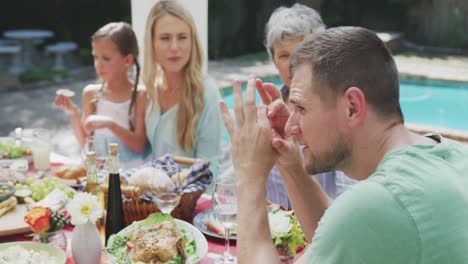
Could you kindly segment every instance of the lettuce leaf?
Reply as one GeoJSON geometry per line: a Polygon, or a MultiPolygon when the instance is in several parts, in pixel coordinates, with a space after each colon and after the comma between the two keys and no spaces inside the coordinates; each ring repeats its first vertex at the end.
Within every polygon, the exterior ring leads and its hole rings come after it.
{"type": "MultiPolygon", "coordinates": [[[[297,250],[306,246],[307,242],[306,242],[304,233],[300,227],[296,217],[291,210],[288,216],[292,225],[291,230],[283,236],[274,238],[274,244],[277,249],[282,249],[287,252],[293,256],[295,256],[297,250]]],[[[270,210],[269,214],[274,214],[278,213],[283,210],[275,208],[270,210]]]]}
{"type": "Polygon", "coordinates": [[[175,224],[175,222],[172,216],[167,214],[158,213],[154,213],[150,215],[146,218],[146,219],[132,224],[132,225],[137,224],[139,228],[145,227],[149,226],[153,224],[157,224],[166,221],[168,221],[174,224],[175,224]]]}

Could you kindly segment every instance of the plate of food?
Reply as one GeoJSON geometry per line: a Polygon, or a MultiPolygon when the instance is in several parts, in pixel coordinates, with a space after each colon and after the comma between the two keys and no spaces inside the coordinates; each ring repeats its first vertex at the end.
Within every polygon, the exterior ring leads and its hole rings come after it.
{"type": "Polygon", "coordinates": [[[106,250],[111,263],[165,263],[171,264],[182,263],[197,263],[208,253],[208,244],[206,238],[192,225],[182,220],[176,219],[169,215],[160,213],[155,213],[150,215],[145,219],[140,221],[136,221],[122,230],[117,234],[112,235],[108,241],[106,250]]]}
{"type": "MultiPolygon", "coordinates": [[[[268,217],[271,235],[275,246],[279,254],[282,259],[288,259],[292,258],[304,248],[308,245],[307,244],[304,233],[300,227],[296,217],[292,210],[286,210],[278,205],[272,204],[268,204],[268,217]]],[[[224,239],[225,234],[223,225],[215,217],[212,209],[208,209],[196,215],[193,220],[194,226],[206,235],[217,238],[224,239]]],[[[235,223],[230,232],[230,240],[236,240],[237,226],[235,223]]]]}
{"type": "MultiPolygon", "coordinates": [[[[212,209],[208,209],[198,214],[194,217],[193,222],[194,226],[200,230],[204,234],[213,237],[221,239],[225,239],[225,235],[224,228],[221,222],[218,221],[215,217],[212,209]]],[[[236,240],[237,237],[236,232],[236,224],[234,224],[230,231],[230,240],[236,240]]]]}
{"type": "Polygon", "coordinates": [[[0,137],[0,167],[10,167],[14,163],[19,160],[25,160],[29,162],[31,160],[31,156],[32,152],[31,149],[26,147],[22,145],[17,145],[14,138],[8,137],[0,137]]]}
{"type": "Polygon", "coordinates": [[[60,182],[70,186],[76,186],[81,183],[81,179],[86,176],[87,172],[85,167],[81,165],[73,164],[69,164],[71,165],[63,165],[52,169],[51,172],[52,177],[57,178],[60,182]]]}
{"type": "Polygon", "coordinates": [[[12,242],[0,244],[0,260],[5,261],[4,263],[17,263],[18,260],[24,261],[24,263],[37,263],[60,264],[64,264],[66,261],[66,255],[64,251],[57,247],[53,245],[49,244],[32,242],[12,242]]]}

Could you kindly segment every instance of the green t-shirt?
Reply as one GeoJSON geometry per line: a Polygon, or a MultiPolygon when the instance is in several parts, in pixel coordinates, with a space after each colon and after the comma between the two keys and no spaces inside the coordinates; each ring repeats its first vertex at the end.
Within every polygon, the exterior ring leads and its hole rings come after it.
{"type": "Polygon", "coordinates": [[[432,134],[432,137],[441,143],[432,146],[414,145],[397,148],[386,154],[374,173],[367,179],[352,186],[336,199],[320,221],[311,245],[306,252],[308,263],[343,263],[347,264],[360,263],[420,263],[449,264],[468,263],[468,146],[432,134]]]}

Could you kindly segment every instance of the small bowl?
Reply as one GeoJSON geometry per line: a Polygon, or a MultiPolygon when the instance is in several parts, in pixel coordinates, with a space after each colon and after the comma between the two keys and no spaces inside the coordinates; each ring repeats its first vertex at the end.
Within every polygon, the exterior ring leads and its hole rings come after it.
{"type": "Polygon", "coordinates": [[[5,183],[0,183],[0,202],[2,202],[5,200],[6,200],[12,196],[15,192],[15,188],[13,185],[5,183]]]}
{"type": "Polygon", "coordinates": [[[26,203],[25,198],[29,197],[31,199],[30,197],[32,193],[32,191],[28,189],[19,189],[21,190],[16,190],[14,194],[18,200],[19,203],[26,203]]]}

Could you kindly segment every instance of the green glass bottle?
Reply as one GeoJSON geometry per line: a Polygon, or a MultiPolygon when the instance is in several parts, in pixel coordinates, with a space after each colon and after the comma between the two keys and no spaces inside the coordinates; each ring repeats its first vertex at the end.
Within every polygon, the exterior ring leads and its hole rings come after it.
{"type": "Polygon", "coordinates": [[[117,233],[125,227],[124,216],[123,212],[122,199],[121,187],[120,182],[120,166],[118,150],[118,144],[114,143],[109,145],[109,154],[108,165],[109,178],[108,187],[107,208],[106,217],[105,232],[106,244],[111,234],[112,235],[117,233]]]}

